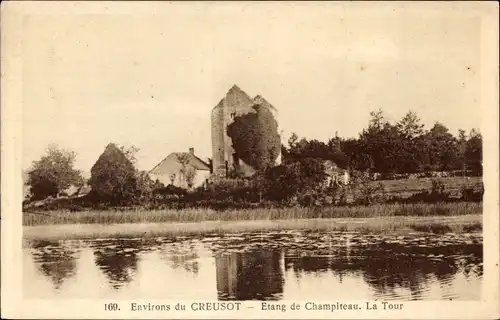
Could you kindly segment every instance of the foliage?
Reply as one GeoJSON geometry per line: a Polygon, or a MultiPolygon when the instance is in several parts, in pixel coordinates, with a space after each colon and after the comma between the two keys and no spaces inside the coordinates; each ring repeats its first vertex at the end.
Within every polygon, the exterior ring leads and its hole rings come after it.
{"type": "Polygon", "coordinates": [[[410,140],[416,139],[424,133],[423,126],[420,122],[420,119],[415,112],[409,111],[396,125],[398,130],[401,135],[410,140]]]}
{"type": "Polygon", "coordinates": [[[481,202],[483,199],[484,192],[484,188],[483,187],[479,188],[480,189],[476,191],[473,187],[463,186],[461,190],[461,200],[464,201],[468,201],[481,202]]]}
{"type": "Polygon", "coordinates": [[[456,168],[460,158],[457,139],[451,134],[445,126],[438,122],[437,121],[431,130],[424,135],[425,147],[426,152],[428,169],[436,171],[447,171],[456,168]]]}
{"type": "Polygon", "coordinates": [[[411,111],[405,114],[403,118],[394,124],[390,123],[386,118],[382,110],[369,113],[371,117],[366,128],[362,130],[357,138],[341,138],[336,135],[326,143],[314,139],[308,140],[304,138],[300,139],[294,132],[288,141],[288,146],[282,146],[283,161],[288,162],[307,157],[311,157],[334,160],[341,169],[347,167],[351,170],[367,171],[381,174],[385,177],[397,176],[435,171],[448,172],[462,169],[462,175],[469,175],[469,171],[476,175],[482,175],[482,138],[480,133],[474,128],[467,137],[464,130],[459,130],[458,138],[451,134],[446,126],[438,122],[429,130],[426,130],[415,112],[411,111]]]}
{"type": "Polygon", "coordinates": [[[372,205],[378,203],[384,203],[387,199],[384,186],[382,183],[373,183],[367,175],[358,172],[351,177],[351,181],[349,187],[353,195],[354,203],[361,205],[372,205]]]}
{"type": "Polygon", "coordinates": [[[44,199],[50,196],[55,197],[60,193],[71,185],[79,186],[83,185],[83,180],[80,171],[74,169],[74,164],[76,157],[76,152],[60,149],[55,145],[50,145],[45,154],[40,160],[33,162],[31,169],[28,172],[28,178],[27,185],[30,186],[30,191],[32,196],[32,200],[39,200],[44,199]]]}
{"type": "Polygon", "coordinates": [[[137,162],[136,154],[138,153],[140,149],[134,145],[128,146],[128,147],[121,145],[119,147],[120,150],[131,163],[135,166],[137,162]]]}
{"type": "MultiPolygon", "coordinates": [[[[219,232],[224,233],[245,232],[248,225],[254,223],[254,226],[268,222],[274,230],[293,229],[306,229],[307,225],[313,230],[346,227],[346,223],[351,226],[363,230],[367,225],[356,221],[352,222],[324,223],[328,220],[316,220],[320,218],[358,218],[379,217],[411,216],[395,223],[395,219],[375,219],[369,225],[376,230],[379,223],[386,227],[379,231],[400,231],[408,223],[421,225],[439,221],[450,223],[452,227],[469,225],[468,230],[472,229],[474,224],[481,223],[482,204],[478,203],[456,202],[454,203],[418,204],[390,204],[367,206],[361,206],[313,208],[292,207],[292,208],[277,207],[233,209],[222,211],[218,211],[207,208],[191,208],[180,211],[175,209],[161,208],[157,210],[141,210],[137,207],[130,210],[123,210],[118,214],[111,210],[94,210],[75,212],[55,208],[42,214],[23,212],[23,225],[75,224],[80,226],[73,232],[67,232],[69,229],[61,228],[61,234],[45,233],[38,235],[42,237],[51,237],[57,240],[68,238],[74,239],[80,235],[81,224],[95,224],[130,223],[119,230],[112,228],[113,234],[97,234],[102,228],[89,227],[89,237],[99,238],[123,236],[139,238],[160,236],[159,231],[165,227],[171,230],[171,235],[187,235],[193,228],[205,233],[219,232]],[[236,224],[215,223],[211,224],[186,222],[203,222],[206,221],[236,221],[236,224]],[[143,227],[137,225],[142,223],[152,223],[151,227],[146,234],[143,227]],[[139,229],[131,235],[126,229],[135,226],[139,229]],[[163,222],[184,222],[182,225],[170,223],[164,223],[160,225],[153,224],[163,222]],[[446,219],[436,217],[436,212],[440,212],[446,219]],[[413,218],[412,216],[428,217],[426,218],[413,218]],[[216,228],[211,230],[210,225],[216,228]]],[[[45,229],[32,229],[41,231],[45,229]]],[[[480,229],[477,225],[474,229],[480,229]]]]}
{"type": "Polygon", "coordinates": [[[471,169],[475,174],[482,175],[482,136],[477,130],[473,129],[470,133],[466,144],[465,153],[466,164],[467,168],[471,169]]]}
{"type": "Polygon", "coordinates": [[[136,171],[136,188],[135,199],[142,202],[147,201],[151,198],[156,190],[161,188],[164,186],[158,181],[153,181],[150,177],[147,171],[136,171]]]}
{"type": "Polygon", "coordinates": [[[366,142],[362,140],[350,138],[351,139],[346,139],[341,142],[341,150],[346,154],[348,165],[351,169],[355,169],[360,171],[364,171],[374,167],[373,158],[368,154],[367,149],[366,142]]]}
{"type": "Polygon", "coordinates": [[[172,184],[170,184],[166,186],[159,185],[155,189],[153,193],[156,195],[163,196],[163,197],[168,196],[183,196],[187,194],[187,191],[184,189],[176,186],[172,184]]]}
{"type": "Polygon", "coordinates": [[[302,195],[308,192],[315,192],[319,189],[323,188],[326,177],[324,166],[322,160],[311,158],[304,158],[294,162],[269,168],[259,176],[256,177],[259,189],[262,190],[266,199],[276,201],[282,201],[289,200],[294,197],[302,195]]]}
{"type": "Polygon", "coordinates": [[[341,139],[337,137],[330,139],[327,144],[316,139],[310,140],[303,138],[299,140],[299,138],[294,132],[288,141],[289,147],[283,154],[283,158],[285,162],[292,162],[307,158],[315,158],[334,161],[339,167],[344,168],[347,166],[348,158],[345,153],[341,151],[341,139]]]}
{"type": "Polygon", "coordinates": [[[257,170],[264,169],[274,164],[280,152],[281,145],[280,136],[278,132],[278,125],[272,113],[265,107],[258,105],[254,105],[255,113],[249,113],[235,117],[234,121],[228,126],[227,131],[228,136],[231,137],[232,143],[237,157],[257,170]]]}
{"type": "Polygon", "coordinates": [[[114,144],[110,142],[91,169],[91,176],[89,183],[92,189],[92,193],[96,198],[113,203],[133,200],[137,193],[137,178],[136,171],[133,164],[119,148],[114,144]]]}
{"type": "MultiPolygon", "coordinates": [[[[180,153],[182,154],[177,154],[177,158],[178,162],[182,165],[179,171],[180,174],[181,184],[185,184],[189,189],[192,188],[196,174],[196,169],[192,166],[190,162],[191,160],[191,155],[187,153],[180,153]]],[[[174,173],[174,179],[172,180],[175,180],[175,175],[174,173]]]]}
{"type": "Polygon", "coordinates": [[[236,179],[220,179],[209,185],[205,193],[205,199],[216,199],[220,200],[241,201],[255,202],[260,201],[259,194],[255,180],[249,179],[238,178],[236,179]]]}
{"type": "Polygon", "coordinates": [[[429,203],[444,202],[449,201],[450,197],[449,192],[446,191],[446,187],[442,180],[437,179],[433,179],[431,189],[413,194],[410,198],[407,199],[407,202],[425,202],[429,203]]]}

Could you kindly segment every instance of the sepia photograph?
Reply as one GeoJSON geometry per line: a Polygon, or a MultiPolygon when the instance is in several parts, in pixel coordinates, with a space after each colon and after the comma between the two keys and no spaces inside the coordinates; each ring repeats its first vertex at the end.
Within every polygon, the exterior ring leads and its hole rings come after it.
{"type": "MultiPolygon", "coordinates": [[[[17,216],[20,247],[15,265],[20,300],[63,305],[77,299],[108,301],[99,307],[104,312],[130,312],[127,317],[148,317],[147,311],[235,311],[254,301],[259,317],[289,317],[294,300],[305,318],[352,311],[351,319],[372,311],[402,317],[406,302],[476,303],[498,302],[498,287],[493,296],[485,293],[498,277],[498,253],[491,254],[490,269],[485,261],[488,220],[498,231],[498,207],[487,208],[485,194],[498,206],[498,129],[498,101],[491,100],[499,92],[486,68],[498,79],[498,64],[486,66],[485,53],[498,53],[498,43],[484,41],[485,21],[498,22],[498,4],[469,2],[426,3],[268,2],[35,2],[12,3],[2,7],[2,47],[16,41],[10,61],[2,48],[2,70],[17,62],[17,87],[2,97],[2,113],[16,91],[16,103],[9,104],[12,117],[2,117],[2,195],[16,193],[14,208],[2,205],[2,234],[6,215],[17,216]],[[4,149],[5,131],[15,126],[12,149],[4,149]],[[3,166],[9,150],[16,150],[15,167],[3,166]],[[16,32],[6,33],[3,26],[15,20],[16,32]],[[5,188],[11,176],[16,188],[5,188]],[[487,157],[488,140],[493,147],[487,157]]],[[[497,307],[476,315],[497,315],[497,307]]],[[[498,249],[497,233],[489,249],[498,249]]],[[[3,78],[2,94],[8,86],[3,78]]]]}

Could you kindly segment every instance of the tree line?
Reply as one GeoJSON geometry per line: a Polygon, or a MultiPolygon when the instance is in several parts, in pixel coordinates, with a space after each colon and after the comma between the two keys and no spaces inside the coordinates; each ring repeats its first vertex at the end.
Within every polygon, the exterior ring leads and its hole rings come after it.
{"type": "MultiPolygon", "coordinates": [[[[482,175],[482,136],[475,128],[468,134],[461,129],[456,137],[441,123],[435,123],[431,129],[426,130],[415,113],[410,111],[397,123],[389,123],[381,110],[372,113],[367,128],[363,129],[358,138],[342,138],[336,135],[325,143],[315,139],[309,140],[292,133],[287,146],[281,145],[282,165],[273,166],[279,150],[279,137],[275,120],[266,109],[256,109],[257,113],[239,117],[228,129],[228,134],[235,139],[235,149],[240,158],[256,166],[259,170],[250,180],[236,182],[226,181],[210,186],[208,193],[199,194],[200,198],[211,198],[222,195],[233,195],[236,189],[245,196],[272,201],[284,201],[299,195],[304,196],[323,186],[326,178],[323,160],[332,160],[340,167],[354,172],[369,171],[385,175],[434,171],[458,171],[463,174],[482,175]],[[244,132],[250,132],[245,140],[244,132]],[[251,129],[245,131],[245,125],[251,129]]],[[[149,201],[160,189],[169,193],[186,194],[171,185],[166,187],[157,181],[152,181],[146,171],[138,171],[135,166],[137,147],[125,148],[110,142],[91,169],[91,176],[87,183],[92,188],[88,197],[98,203],[122,204],[149,201]]],[[[34,163],[29,171],[27,184],[30,188],[31,200],[38,200],[57,196],[70,186],[81,186],[85,183],[80,171],[74,168],[76,153],[53,146],[49,146],[47,153],[34,163]]],[[[183,165],[180,173],[188,184],[192,177],[192,172],[186,162],[178,159],[183,165]]]]}
{"type": "Polygon", "coordinates": [[[339,167],[358,171],[370,171],[386,175],[397,174],[407,174],[434,171],[459,171],[465,174],[478,176],[482,174],[482,135],[477,129],[472,129],[468,134],[463,130],[459,130],[458,135],[454,136],[444,124],[437,122],[427,131],[415,112],[409,111],[402,119],[395,123],[389,123],[381,109],[372,113],[367,128],[362,130],[357,138],[343,138],[336,136],[329,139],[327,143],[314,139],[310,140],[298,137],[294,132],[288,141],[288,146],[282,146],[283,161],[287,162],[309,157],[334,160],[339,167]]]}

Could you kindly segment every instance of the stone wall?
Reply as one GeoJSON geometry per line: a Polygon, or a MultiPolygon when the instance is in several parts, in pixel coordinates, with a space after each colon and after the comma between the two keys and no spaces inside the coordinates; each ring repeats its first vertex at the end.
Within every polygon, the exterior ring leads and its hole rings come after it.
{"type": "MultiPolygon", "coordinates": [[[[273,107],[262,97],[258,96],[254,99],[251,98],[236,85],[230,89],[226,95],[212,111],[211,117],[212,135],[212,147],[213,169],[214,177],[225,177],[226,173],[237,167],[245,172],[245,175],[250,175],[256,171],[240,160],[235,159],[239,162],[235,164],[234,151],[231,139],[227,134],[227,127],[233,122],[235,117],[250,113],[256,112],[253,106],[258,103],[269,108],[277,120],[277,110],[273,107]]],[[[277,164],[281,164],[281,153],[277,160],[277,164]]]]}
{"type": "Polygon", "coordinates": [[[224,111],[223,104],[224,100],[220,100],[222,101],[212,110],[211,119],[212,143],[212,159],[213,171],[214,175],[225,175],[225,148],[224,144],[225,140],[224,111]]]}

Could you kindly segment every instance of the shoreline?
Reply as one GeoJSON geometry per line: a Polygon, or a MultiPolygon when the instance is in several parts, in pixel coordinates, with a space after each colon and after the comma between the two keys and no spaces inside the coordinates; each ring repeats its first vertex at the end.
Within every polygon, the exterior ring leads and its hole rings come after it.
{"type": "Polygon", "coordinates": [[[141,208],[79,211],[60,210],[33,212],[27,211],[23,212],[23,226],[75,224],[123,224],[132,223],[136,224],[147,223],[184,223],[214,221],[238,221],[271,220],[325,219],[350,218],[368,218],[402,216],[420,216],[424,217],[443,216],[456,216],[478,214],[483,214],[483,204],[474,202],[436,202],[438,203],[392,204],[375,204],[367,206],[339,206],[317,207],[280,207],[258,208],[238,208],[223,210],[216,210],[208,208],[162,209],[150,209],[141,208]]]}
{"type": "Polygon", "coordinates": [[[378,233],[387,232],[401,234],[406,234],[420,232],[441,233],[463,233],[482,232],[482,213],[456,216],[383,216],[363,218],[325,218],[303,219],[269,220],[247,220],[182,222],[135,223],[91,224],[62,224],[23,226],[23,240],[29,241],[38,240],[77,240],[107,238],[149,238],[167,236],[173,237],[180,236],[200,236],[208,234],[217,234],[251,232],[263,232],[293,230],[328,231],[337,231],[378,233]]]}

